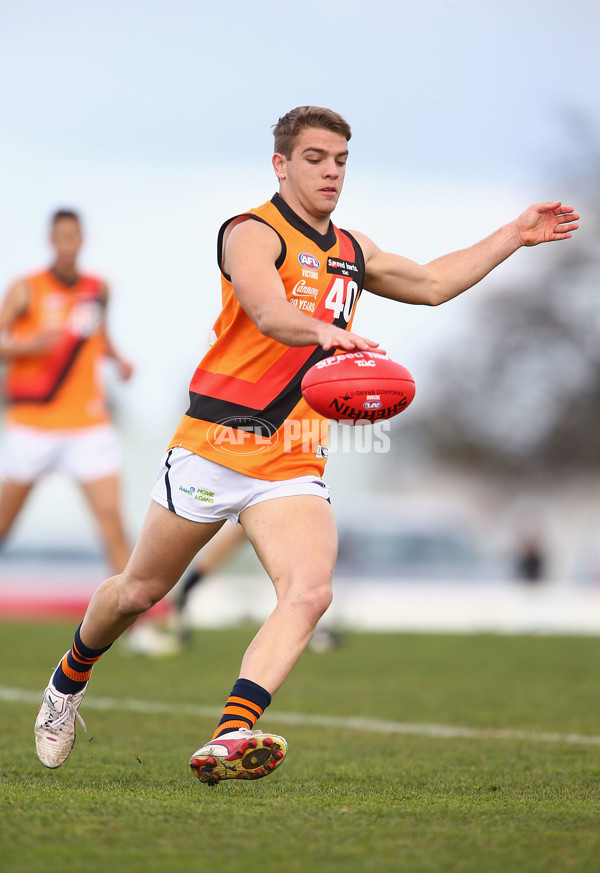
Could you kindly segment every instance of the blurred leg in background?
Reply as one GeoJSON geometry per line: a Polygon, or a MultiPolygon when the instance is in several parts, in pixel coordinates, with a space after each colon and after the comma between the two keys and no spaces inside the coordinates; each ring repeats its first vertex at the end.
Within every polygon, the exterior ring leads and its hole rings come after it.
{"type": "Polygon", "coordinates": [[[0,547],[1,547],[18,516],[33,486],[33,483],[22,483],[5,479],[0,486],[0,547]]]}

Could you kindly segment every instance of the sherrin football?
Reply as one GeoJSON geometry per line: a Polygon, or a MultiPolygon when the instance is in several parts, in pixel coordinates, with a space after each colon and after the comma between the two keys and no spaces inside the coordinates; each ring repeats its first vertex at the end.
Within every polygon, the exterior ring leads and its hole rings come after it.
{"type": "Polygon", "coordinates": [[[372,422],[393,417],[408,407],[415,395],[415,382],[410,372],[403,366],[381,353],[361,351],[330,356],[312,366],[304,375],[301,385],[302,394],[310,407],[322,415],[338,421],[362,420],[372,422]]]}

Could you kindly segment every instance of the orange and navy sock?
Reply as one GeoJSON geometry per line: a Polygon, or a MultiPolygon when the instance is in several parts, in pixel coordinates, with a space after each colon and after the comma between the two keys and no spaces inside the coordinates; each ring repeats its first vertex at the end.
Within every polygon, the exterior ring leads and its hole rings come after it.
{"type": "Polygon", "coordinates": [[[261,686],[247,679],[240,678],[235,683],[225,706],[222,716],[213,736],[213,740],[225,733],[243,728],[252,729],[258,719],[271,702],[271,695],[261,686]]]}
{"type": "Polygon", "coordinates": [[[52,678],[52,683],[57,690],[65,694],[75,694],[83,689],[90,677],[93,666],[103,653],[107,651],[112,644],[100,649],[91,649],[82,642],[80,635],[81,624],[76,631],[72,648],[63,658],[56,669],[52,678]]]}

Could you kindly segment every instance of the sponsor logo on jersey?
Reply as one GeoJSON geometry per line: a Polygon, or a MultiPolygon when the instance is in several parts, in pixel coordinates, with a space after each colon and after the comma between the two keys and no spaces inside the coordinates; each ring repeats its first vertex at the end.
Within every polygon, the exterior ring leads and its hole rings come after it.
{"type": "Polygon", "coordinates": [[[299,254],[298,258],[301,265],[309,270],[317,271],[320,266],[320,261],[314,256],[308,253],[303,252],[299,254]]]}
{"type": "Polygon", "coordinates": [[[44,315],[48,315],[51,317],[58,313],[58,318],[62,319],[67,306],[68,305],[66,295],[61,293],[49,293],[41,299],[40,305],[44,315]]]}
{"type": "Polygon", "coordinates": [[[342,275],[344,276],[357,275],[359,271],[356,263],[347,261],[343,259],[331,258],[330,256],[327,261],[327,272],[333,274],[342,275]]]}
{"type": "Polygon", "coordinates": [[[317,297],[319,293],[319,289],[311,286],[307,285],[304,279],[300,279],[296,284],[293,289],[292,294],[295,296],[302,296],[317,297]]]}
{"type": "Polygon", "coordinates": [[[295,307],[308,312],[315,312],[315,300],[308,300],[301,298],[300,299],[292,298],[289,302],[295,306],[295,307]]]}
{"type": "Polygon", "coordinates": [[[104,309],[100,301],[81,301],[74,306],[69,315],[67,322],[69,331],[76,336],[82,338],[86,338],[97,332],[102,323],[104,309]]]}

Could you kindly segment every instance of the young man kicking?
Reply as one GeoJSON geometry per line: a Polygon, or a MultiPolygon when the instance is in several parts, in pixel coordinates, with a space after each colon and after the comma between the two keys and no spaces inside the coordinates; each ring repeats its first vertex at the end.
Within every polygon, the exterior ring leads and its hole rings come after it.
{"type": "Polygon", "coordinates": [[[189,765],[200,780],[211,785],[228,778],[255,779],[271,773],[284,759],[288,746],[281,736],[254,730],[254,726],[304,650],[320,618],[329,605],[337,545],[336,527],[323,476],[326,452],[305,437],[320,432],[321,417],[308,407],[300,393],[301,376],[316,362],[337,352],[377,349],[378,343],[351,331],[356,305],[362,290],[405,303],[439,305],[471,287],[522,246],[569,238],[578,225],[573,208],[554,201],[535,205],[479,243],[421,266],[399,255],[384,252],[362,233],[340,230],[330,221],[343,187],[351,130],[344,118],[329,109],[303,105],[284,115],[274,127],[275,153],[272,160],[280,191],[269,201],[227,221],[220,230],[218,246],[224,307],[214,326],[213,341],[191,379],[189,405],[164,458],[141,533],[125,572],[106,580],[94,593],[73,645],[56,668],[44,695],[35,728],[38,758],[48,767],[58,767],[66,760],[74,743],[76,718],[94,663],[139,616],[170,591],[197,553],[228,519],[241,524],[276,589],[277,604],[244,653],[239,674],[211,740],[193,754],[189,765]]]}

